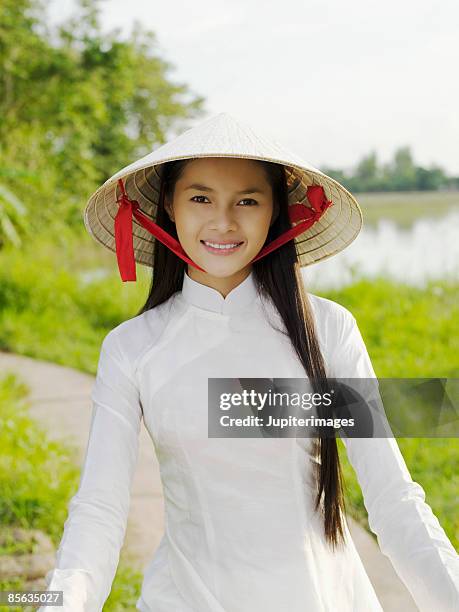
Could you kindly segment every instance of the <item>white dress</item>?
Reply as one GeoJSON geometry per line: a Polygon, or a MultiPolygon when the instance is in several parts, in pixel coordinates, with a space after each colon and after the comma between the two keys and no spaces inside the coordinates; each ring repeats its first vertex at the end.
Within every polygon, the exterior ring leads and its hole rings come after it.
{"type": "MultiPolygon", "coordinates": [[[[79,488],[71,501],[55,569],[47,573],[48,589],[64,590],[64,612],[100,612],[110,592],[124,539],[142,417],[153,442],[160,467],[165,503],[165,532],[146,569],[136,609],[146,612],[374,612],[382,609],[346,526],[348,546],[333,553],[324,540],[322,520],[313,510],[311,438],[208,438],[208,377],[265,378],[305,377],[305,372],[287,337],[274,327],[285,329],[274,305],[258,295],[253,272],[224,298],[218,291],[195,281],[185,274],[183,288],[162,305],[122,323],[108,333],[103,342],[92,397],[94,403],[90,435],[79,488]]],[[[347,452],[362,489],[370,527],[422,612],[458,612],[459,608],[459,557],[426,501],[423,488],[412,480],[395,438],[344,438],[347,452]]],[[[333,301],[308,293],[329,377],[376,377],[354,315],[333,301]]]]}

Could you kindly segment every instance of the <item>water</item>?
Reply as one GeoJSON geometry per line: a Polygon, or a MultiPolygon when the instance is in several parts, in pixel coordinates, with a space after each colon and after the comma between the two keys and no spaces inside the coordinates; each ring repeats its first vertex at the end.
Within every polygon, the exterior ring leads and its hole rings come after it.
{"type": "Polygon", "coordinates": [[[423,287],[429,280],[449,278],[459,281],[459,209],[455,209],[443,216],[431,218],[425,217],[419,219],[408,229],[402,229],[394,222],[388,219],[380,220],[376,227],[363,227],[361,232],[354,242],[343,251],[327,260],[302,269],[308,290],[338,288],[353,283],[358,278],[370,278],[381,275],[412,286],[423,287]]]}

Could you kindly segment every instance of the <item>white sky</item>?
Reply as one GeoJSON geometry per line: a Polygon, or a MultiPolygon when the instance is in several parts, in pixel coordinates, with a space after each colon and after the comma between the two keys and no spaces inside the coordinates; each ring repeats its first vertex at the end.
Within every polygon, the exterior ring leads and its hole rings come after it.
{"type": "MultiPolygon", "coordinates": [[[[127,35],[136,19],[156,34],[160,56],[174,66],[167,76],[171,81],[187,83],[191,91],[206,98],[205,110],[209,116],[225,110],[270,134],[313,165],[350,168],[364,155],[375,149],[381,163],[389,160],[398,146],[410,146],[416,163],[426,166],[436,162],[450,173],[459,174],[459,38],[459,2],[452,0],[432,2],[424,0],[227,0],[171,0],[164,2],[141,0],[103,0],[102,13],[106,29],[120,28],[127,35]]],[[[75,5],[73,0],[52,0],[48,22],[55,23],[70,13],[75,5]]]]}

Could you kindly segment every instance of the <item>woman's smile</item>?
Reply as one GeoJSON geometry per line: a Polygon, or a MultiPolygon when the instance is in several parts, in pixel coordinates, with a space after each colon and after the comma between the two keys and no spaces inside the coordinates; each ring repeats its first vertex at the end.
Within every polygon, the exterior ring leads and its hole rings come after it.
{"type": "Polygon", "coordinates": [[[226,256],[231,254],[237,251],[244,243],[244,241],[224,242],[213,242],[209,241],[201,240],[201,244],[203,245],[207,252],[221,256],[226,256]]]}

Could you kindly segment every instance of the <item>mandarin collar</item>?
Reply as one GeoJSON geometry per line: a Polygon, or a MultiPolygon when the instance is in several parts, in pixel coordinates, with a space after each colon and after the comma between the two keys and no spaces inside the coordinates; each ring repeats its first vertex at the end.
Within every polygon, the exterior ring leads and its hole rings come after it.
{"type": "Polygon", "coordinates": [[[253,270],[252,269],[248,276],[238,285],[229,292],[225,299],[218,290],[198,282],[191,278],[185,270],[183,279],[182,292],[182,296],[187,303],[205,310],[227,315],[242,312],[251,306],[257,297],[258,293],[253,270]]]}

